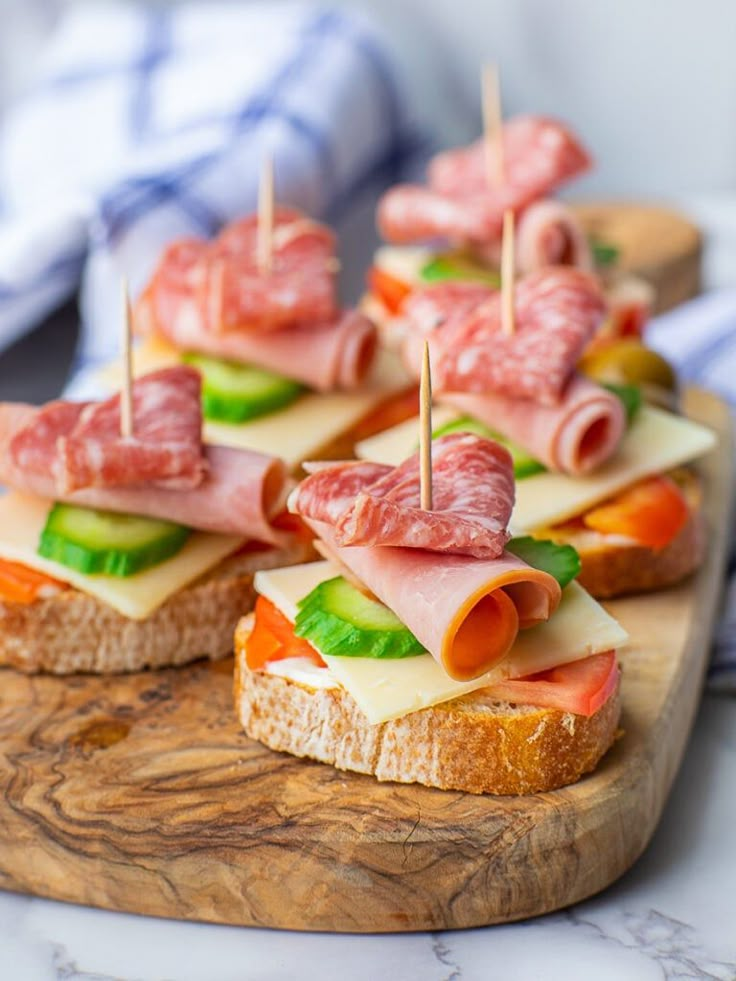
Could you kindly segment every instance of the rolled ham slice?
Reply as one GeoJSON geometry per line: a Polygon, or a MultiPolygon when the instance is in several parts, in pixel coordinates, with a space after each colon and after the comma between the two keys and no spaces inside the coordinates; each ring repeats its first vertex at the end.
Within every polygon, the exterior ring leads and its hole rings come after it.
{"type": "Polygon", "coordinates": [[[218,447],[204,447],[207,475],[199,486],[188,490],[173,490],[154,487],[90,488],[59,495],[50,471],[43,473],[21,467],[14,463],[8,450],[14,435],[28,426],[39,410],[32,406],[20,403],[0,403],[0,483],[22,492],[34,494],[50,501],[57,500],[82,506],[169,520],[200,530],[242,536],[269,544],[279,544],[283,538],[271,525],[269,519],[284,506],[288,483],[285,464],[277,458],[254,452],[218,447]]]}
{"type": "Polygon", "coordinates": [[[550,469],[575,476],[583,475],[594,470],[612,456],[624,435],[626,424],[625,410],[619,398],[583,376],[575,376],[566,389],[560,402],[555,405],[543,406],[528,399],[520,399],[501,394],[442,393],[441,401],[482,422],[523,448],[550,469]]]}
{"type": "Polygon", "coordinates": [[[552,200],[533,202],[518,218],[515,245],[517,271],[523,275],[553,265],[567,265],[591,271],[594,265],[591,249],[586,235],[579,221],[572,211],[560,202],[552,200]]]}
{"type": "Polygon", "coordinates": [[[556,580],[546,573],[532,568],[505,551],[498,559],[486,560],[401,547],[338,546],[334,530],[329,524],[306,520],[325,545],[325,552],[346,568],[378,598],[395,613],[452,678],[463,681],[479,677],[500,662],[509,652],[519,631],[545,621],[553,614],[560,602],[561,590],[556,580]]]}

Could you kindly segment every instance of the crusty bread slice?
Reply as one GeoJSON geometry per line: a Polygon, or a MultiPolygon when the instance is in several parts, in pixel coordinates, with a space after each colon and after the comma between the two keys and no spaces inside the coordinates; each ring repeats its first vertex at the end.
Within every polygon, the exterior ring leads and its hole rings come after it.
{"type": "Polygon", "coordinates": [[[313,559],[315,553],[310,543],[296,537],[287,547],[248,551],[234,555],[172,597],[142,622],[129,619],[96,598],[72,588],[31,604],[0,602],[0,665],[9,665],[27,673],[46,672],[61,674],[88,672],[104,674],[180,665],[202,657],[216,660],[232,653],[233,630],[243,612],[252,608],[255,600],[253,577],[257,570],[295,564],[313,559]]]}
{"type": "Polygon", "coordinates": [[[315,689],[276,675],[250,670],[246,665],[244,643],[250,631],[251,619],[243,618],[236,632],[235,681],[235,709],[247,735],[272,749],[330,764],[339,769],[374,775],[378,780],[423,784],[433,787],[479,794],[518,795],[552,790],[577,781],[584,774],[593,770],[615,740],[620,714],[620,696],[618,691],[590,718],[550,709],[499,702],[482,690],[380,725],[370,725],[353,699],[343,688],[315,689]]]}
{"type": "Polygon", "coordinates": [[[575,547],[581,557],[582,569],[577,581],[596,598],[601,599],[656,590],[678,583],[694,572],[703,561],[707,539],[706,526],[702,511],[702,485],[698,476],[692,471],[681,470],[673,475],[685,493],[690,509],[690,518],[672,542],[665,547],[658,550],[622,538],[568,525],[538,533],[537,537],[548,537],[561,544],[569,544],[575,547]]]}

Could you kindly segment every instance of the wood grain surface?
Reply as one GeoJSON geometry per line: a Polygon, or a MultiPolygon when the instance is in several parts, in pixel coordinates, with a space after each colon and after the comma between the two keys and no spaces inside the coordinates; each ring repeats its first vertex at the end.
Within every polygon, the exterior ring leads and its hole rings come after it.
{"type": "Polygon", "coordinates": [[[0,753],[2,757],[0,820],[0,887],[107,908],[170,917],[238,924],[330,931],[395,931],[467,927],[533,916],[578,901],[606,887],[636,860],[653,832],[679,764],[698,703],[724,566],[732,482],[731,436],[725,407],[709,395],[690,393],[692,413],[722,432],[722,446],[704,462],[711,543],[706,564],[692,583],[652,596],[616,601],[609,606],[631,632],[634,643],[624,655],[624,733],[595,774],[561,791],[516,799],[473,796],[378,782],[268,751],[238,732],[231,707],[231,661],[120,677],[30,678],[5,670],[0,675],[0,753]]]}
{"type": "Polygon", "coordinates": [[[702,237],[698,228],[683,215],[669,208],[657,205],[620,201],[574,202],[573,208],[580,218],[587,233],[604,243],[616,246],[620,253],[617,265],[620,269],[636,274],[649,282],[656,290],[655,312],[663,312],[698,294],[701,287],[702,237]]]}

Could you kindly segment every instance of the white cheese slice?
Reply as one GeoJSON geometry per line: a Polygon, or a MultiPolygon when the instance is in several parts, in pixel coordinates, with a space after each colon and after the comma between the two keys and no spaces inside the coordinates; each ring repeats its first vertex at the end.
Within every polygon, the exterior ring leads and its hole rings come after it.
{"type": "Polygon", "coordinates": [[[127,578],[85,574],[37,554],[37,548],[50,508],[49,502],[40,498],[12,493],[0,495],[0,558],[17,562],[58,579],[100,600],[130,619],[143,620],[149,616],[170,597],[218,564],[246,540],[240,537],[198,532],[193,532],[181,550],[174,557],[127,578]]]}
{"type": "MultiPolygon", "coordinates": [[[[430,654],[395,660],[331,656],[323,655],[332,675],[353,697],[371,724],[375,724],[441,703],[508,677],[519,677],[571,662],[591,654],[622,647],[629,637],[621,626],[579,586],[573,583],[564,592],[560,607],[549,622],[520,633],[509,655],[489,673],[471,682],[457,682],[450,678],[430,654]]],[[[316,562],[308,565],[258,572],[255,580],[256,590],[266,597],[292,621],[296,618],[298,602],[321,582],[341,573],[330,562],[316,562]]]]}
{"type": "MultiPolygon", "coordinates": [[[[696,459],[709,451],[716,445],[717,439],[712,431],[693,421],[650,406],[642,406],[615,456],[592,475],[576,478],[549,472],[538,474],[516,482],[516,502],[511,521],[514,532],[532,530],[553,525],[580,514],[643,477],[662,472],[696,459]]],[[[358,457],[396,465],[417,449],[418,420],[410,420],[356,445],[358,457]]],[[[433,425],[437,426],[459,416],[457,412],[440,407],[433,414],[433,425]]]]}
{"type": "MultiPolygon", "coordinates": [[[[240,449],[248,449],[281,456],[290,468],[294,468],[356,425],[385,400],[409,386],[411,381],[397,356],[387,351],[380,351],[370,375],[364,386],[356,391],[306,394],[284,409],[241,424],[204,422],[204,442],[240,449]]],[[[179,356],[175,349],[160,340],[146,342],[134,351],[135,376],[169,365],[179,363],[179,356]]],[[[121,385],[120,365],[110,365],[101,371],[97,377],[108,390],[121,385]]]]}

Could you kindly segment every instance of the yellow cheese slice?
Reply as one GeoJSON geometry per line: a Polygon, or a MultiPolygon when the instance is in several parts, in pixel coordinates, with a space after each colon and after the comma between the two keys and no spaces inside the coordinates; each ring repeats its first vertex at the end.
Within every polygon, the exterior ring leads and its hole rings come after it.
{"type": "MultiPolygon", "coordinates": [[[[204,425],[204,441],[210,444],[280,455],[291,469],[303,461],[315,457],[319,451],[356,425],[385,400],[409,386],[411,382],[398,357],[386,351],[380,351],[366,384],[356,391],[306,394],[284,409],[242,424],[229,424],[206,421],[204,425]]],[[[135,376],[179,362],[179,355],[173,347],[157,339],[146,341],[134,351],[135,376]]],[[[109,365],[97,377],[106,388],[119,388],[122,379],[120,365],[109,365]]]]}
{"type": "MultiPolygon", "coordinates": [[[[712,431],[690,420],[651,406],[643,406],[635,418],[616,455],[592,475],[577,478],[550,472],[538,474],[516,482],[516,502],[511,521],[514,533],[528,531],[553,525],[580,514],[643,477],[662,472],[696,459],[709,451],[716,445],[717,439],[712,431]]],[[[410,420],[356,445],[358,457],[397,465],[417,449],[418,420],[410,420]]],[[[437,426],[458,417],[458,412],[440,407],[433,415],[433,424],[437,426]]]]}
{"type": "Polygon", "coordinates": [[[170,597],[217,565],[244,542],[244,538],[194,531],[177,555],[153,567],[126,578],[100,575],[87,575],[37,554],[38,543],[50,509],[49,502],[40,498],[12,493],[0,496],[0,558],[17,562],[68,583],[79,590],[100,600],[131,620],[143,620],[149,616],[170,597]]]}
{"type": "MultiPolygon", "coordinates": [[[[622,647],[629,637],[621,626],[576,583],[566,587],[558,610],[549,622],[520,633],[509,655],[489,673],[471,682],[457,682],[449,677],[434,658],[428,654],[398,660],[327,656],[323,656],[332,674],[356,701],[370,723],[375,724],[441,703],[509,677],[519,677],[571,662],[592,654],[622,647]]],[[[296,617],[298,602],[321,582],[340,574],[339,569],[329,562],[316,562],[308,565],[258,572],[255,579],[256,590],[276,605],[292,623],[296,617]]]]}
{"type": "Polygon", "coordinates": [[[380,246],[374,254],[374,265],[403,282],[411,284],[422,284],[421,271],[436,255],[435,251],[424,247],[406,246],[380,246]]]}

